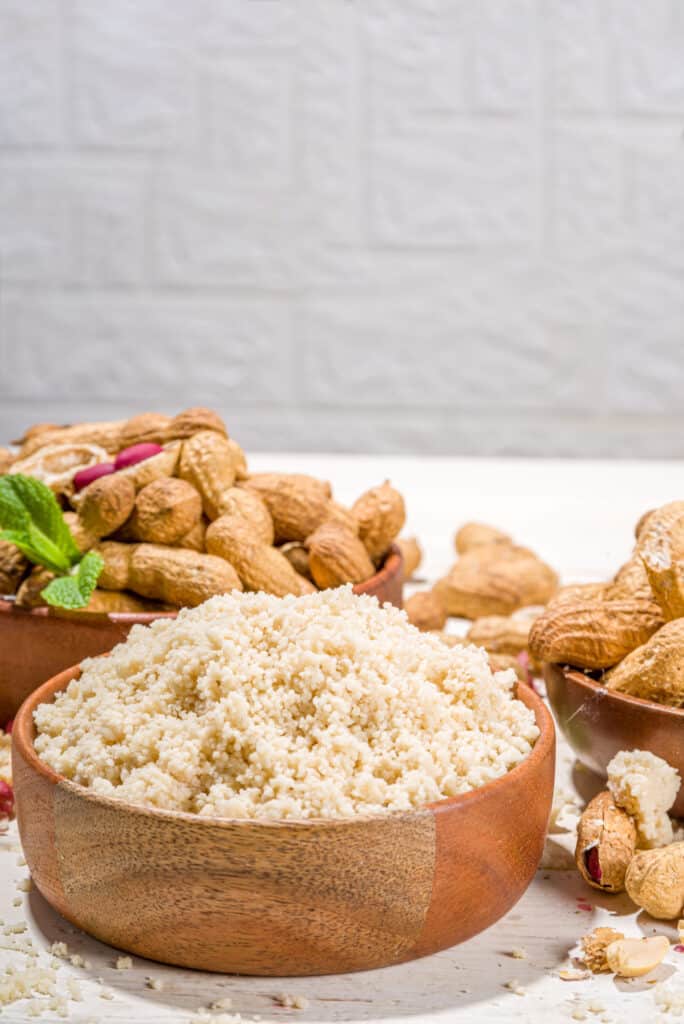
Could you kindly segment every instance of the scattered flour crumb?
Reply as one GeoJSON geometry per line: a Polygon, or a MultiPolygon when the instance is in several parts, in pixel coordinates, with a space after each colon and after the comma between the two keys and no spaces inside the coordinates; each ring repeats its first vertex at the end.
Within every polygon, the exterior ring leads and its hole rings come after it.
{"type": "Polygon", "coordinates": [[[20,922],[6,925],[3,929],[3,935],[17,935],[25,933],[27,930],[27,926],[26,922],[20,922]]]}
{"type": "Polygon", "coordinates": [[[658,1008],[664,1013],[669,1013],[678,1016],[684,1015],[684,987],[676,988],[659,983],[653,990],[653,997],[658,1008]]]}
{"type": "Polygon", "coordinates": [[[18,882],[16,888],[23,892],[29,892],[32,890],[33,886],[32,880],[30,876],[27,878],[23,879],[18,882]]]}
{"type": "Polygon", "coordinates": [[[527,959],[527,951],[523,948],[512,948],[509,954],[512,958],[517,959],[527,959]]]}
{"type": "Polygon", "coordinates": [[[114,1000],[114,994],[110,989],[102,988],[99,994],[99,998],[107,1000],[114,1000]]]}
{"type": "Polygon", "coordinates": [[[232,1005],[232,999],[226,996],[214,1001],[210,1004],[209,1009],[213,1011],[220,1011],[227,1010],[231,1009],[232,1005]]]}
{"type": "Polygon", "coordinates": [[[680,784],[679,773],[664,760],[648,751],[633,750],[618,752],[608,765],[608,787],[616,803],[635,818],[641,845],[648,848],[660,847],[673,842],[672,824],[667,814],[675,800],[680,784]]]}
{"type": "Polygon", "coordinates": [[[153,977],[146,977],[146,986],[150,989],[156,991],[162,991],[164,988],[164,982],[162,979],[153,977]]]}
{"type": "Polygon", "coordinates": [[[82,968],[86,966],[86,962],[80,954],[76,953],[69,956],[69,961],[73,966],[82,968]]]}
{"type": "Polygon", "coordinates": [[[131,969],[133,965],[132,958],[129,956],[118,956],[115,961],[115,968],[120,971],[127,970],[131,969]]]}
{"type": "Polygon", "coordinates": [[[293,995],[285,993],[281,993],[275,997],[275,1002],[279,1005],[291,1009],[305,1009],[308,1007],[309,1003],[308,999],[301,995],[293,995]]]}
{"type": "Polygon", "coordinates": [[[13,907],[17,907],[21,906],[23,901],[21,897],[17,897],[13,898],[12,903],[13,907]]]}
{"type": "Polygon", "coordinates": [[[62,941],[54,941],[49,948],[49,952],[55,957],[62,959],[67,958],[69,954],[67,944],[62,941]]]}
{"type": "Polygon", "coordinates": [[[520,996],[524,996],[526,994],[526,990],[520,983],[517,979],[512,979],[506,982],[504,986],[506,988],[515,994],[520,996]]]}
{"type": "Polygon", "coordinates": [[[71,978],[67,980],[67,989],[72,1000],[77,1001],[82,1001],[83,998],[80,986],[77,980],[71,978]]]}
{"type": "MultiPolygon", "coordinates": [[[[229,1014],[231,1013],[222,1013],[215,1015],[206,1010],[201,1010],[190,1019],[189,1024],[247,1024],[246,1019],[239,1013],[229,1014]]],[[[253,1019],[255,1022],[261,1018],[255,1017],[253,1019]]]]}

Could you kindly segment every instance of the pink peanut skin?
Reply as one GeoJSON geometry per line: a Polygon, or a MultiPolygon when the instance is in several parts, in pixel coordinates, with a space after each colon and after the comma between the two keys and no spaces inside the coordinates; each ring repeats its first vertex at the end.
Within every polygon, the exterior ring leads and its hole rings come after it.
{"type": "Polygon", "coordinates": [[[100,463],[85,468],[79,471],[74,475],[73,482],[76,491],[80,491],[91,483],[103,476],[109,475],[115,471],[115,465],[112,463],[100,463]]]}
{"type": "Polygon", "coordinates": [[[124,449],[117,454],[114,465],[116,470],[121,470],[137,464],[162,452],[163,448],[157,444],[149,442],[143,442],[124,449]]]}

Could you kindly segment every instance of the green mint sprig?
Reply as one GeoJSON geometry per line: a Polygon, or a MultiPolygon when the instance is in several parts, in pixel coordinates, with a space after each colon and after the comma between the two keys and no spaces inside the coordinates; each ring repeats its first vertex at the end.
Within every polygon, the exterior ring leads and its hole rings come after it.
{"type": "Polygon", "coordinates": [[[65,520],[61,509],[53,493],[41,480],[19,474],[7,474],[0,477],[0,539],[11,542],[33,563],[45,567],[56,576],[40,593],[48,604],[69,609],[83,608],[87,605],[104,565],[101,555],[91,551],[83,555],[79,550],[65,520]]]}

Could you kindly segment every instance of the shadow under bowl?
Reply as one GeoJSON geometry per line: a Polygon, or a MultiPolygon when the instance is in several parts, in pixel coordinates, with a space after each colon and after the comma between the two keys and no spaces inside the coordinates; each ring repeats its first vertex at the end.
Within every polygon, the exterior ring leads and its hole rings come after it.
{"type": "MultiPolygon", "coordinates": [[[[581,764],[606,779],[608,764],[619,751],[637,749],[648,750],[664,759],[684,776],[684,709],[674,708],[609,690],[577,669],[548,663],[542,667],[548,696],[558,726],[581,764]]],[[[681,786],[671,814],[684,818],[684,785],[681,786]]]]}
{"type": "MultiPolygon", "coordinates": [[[[146,625],[161,617],[175,617],[176,612],[114,613],[68,612],[45,607],[28,610],[18,608],[11,602],[0,600],[0,726],[15,714],[23,701],[37,686],[69,666],[80,663],[86,658],[106,653],[125,638],[134,624],[146,625]]],[[[402,558],[399,548],[393,545],[382,566],[374,576],[354,587],[354,593],[376,596],[381,603],[387,602],[402,608],[402,558]]]]}
{"type": "Polygon", "coordinates": [[[61,673],[31,694],[18,713],[13,732],[13,771],[18,822],[23,849],[35,884],[47,901],[70,922],[102,941],[134,954],[174,965],[220,972],[272,976],[316,975],[370,969],[411,960],[467,940],[495,922],[515,904],[530,883],[542,853],[554,785],[555,739],[553,720],[540,698],[528,686],[518,685],[518,697],[533,710],[541,733],[530,755],[510,772],[474,791],[415,810],[344,819],[267,821],[218,819],[133,805],[98,795],[57,775],[35,755],[33,712],[81,674],[79,666],[61,673]]]}

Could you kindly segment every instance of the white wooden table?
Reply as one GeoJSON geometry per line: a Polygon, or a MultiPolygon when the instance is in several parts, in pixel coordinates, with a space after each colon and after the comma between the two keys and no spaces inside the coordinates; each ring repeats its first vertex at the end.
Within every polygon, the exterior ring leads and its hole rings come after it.
{"type": "MultiPolygon", "coordinates": [[[[69,1019],[75,1022],[186,1022],[211,1002],[231,997],[231,1013],[267,1021],[446,1021],[473,1024],[507,1021],[536,1023],[580,1019],[636,1023],[660,1020],[652,979],[618,983],[607,975],[570,983],[557,977],[580,936],[598,924],[611,923],[629,934],[664,932],[674,941],[675,930],[635,915],[625,897],[610,898],[588,891],[574,871],[540,870],[525,896],[502,921],[470,942],[412,964],[354,975],[282,980],[228,977],[170,968],[134,958],[131,970],[115,970],[116,952],[70,927],[35,891],[25,894],[15,887],[28,873],[21,860],[15,825],[0,841],[0,917],[5,925],[24,921],[42,962],[48,963],[47,948],[53,941],[63,941],[91,964],[81,968],[59,960],[60,992],[70,977],[79,979],[84,1001],[69,1003],[69,1019]],[[302,1009],[287,1009],[276,1002],[282,994],[305,997],[309,1005],[302,1009]],[[161,992],[146,986],[149,977],[163,981],[161,992]],[[512,957],[512,950],[523,950],[524,959],[512,957]],[[102,998],[103,984],[112,998],[102,998]]],[[[456,525],[475,517],[506,529],[557,567],[566,581],[602,578],[613,572],[629,554],[635,520],[647,508],[684,495],[684,463],[501,460],[263,454],[251,460],[252,468],[308,472],[330,478],[341,501],[350,501],[364,489],[389,477],[406,495],[409,515],[406,532],[418,534],[427,554],[421,573],[433,579],[445,571],[452,559],[452,537],[456,525]]],[[[684,955],[672,951],[655,976],[655,981],[684,991],[684,955]]],[[[0,965],[25,966],[26,956],[6,949],[16,938],[0,934],[0,965]]],[[[16,1003],[0,1012],[0,1022],[28,1021],[26,1003],[16,1003]]],[[[561,745],[559,756],[559,780],[570,785],[572,758],[561,745]]]]}

